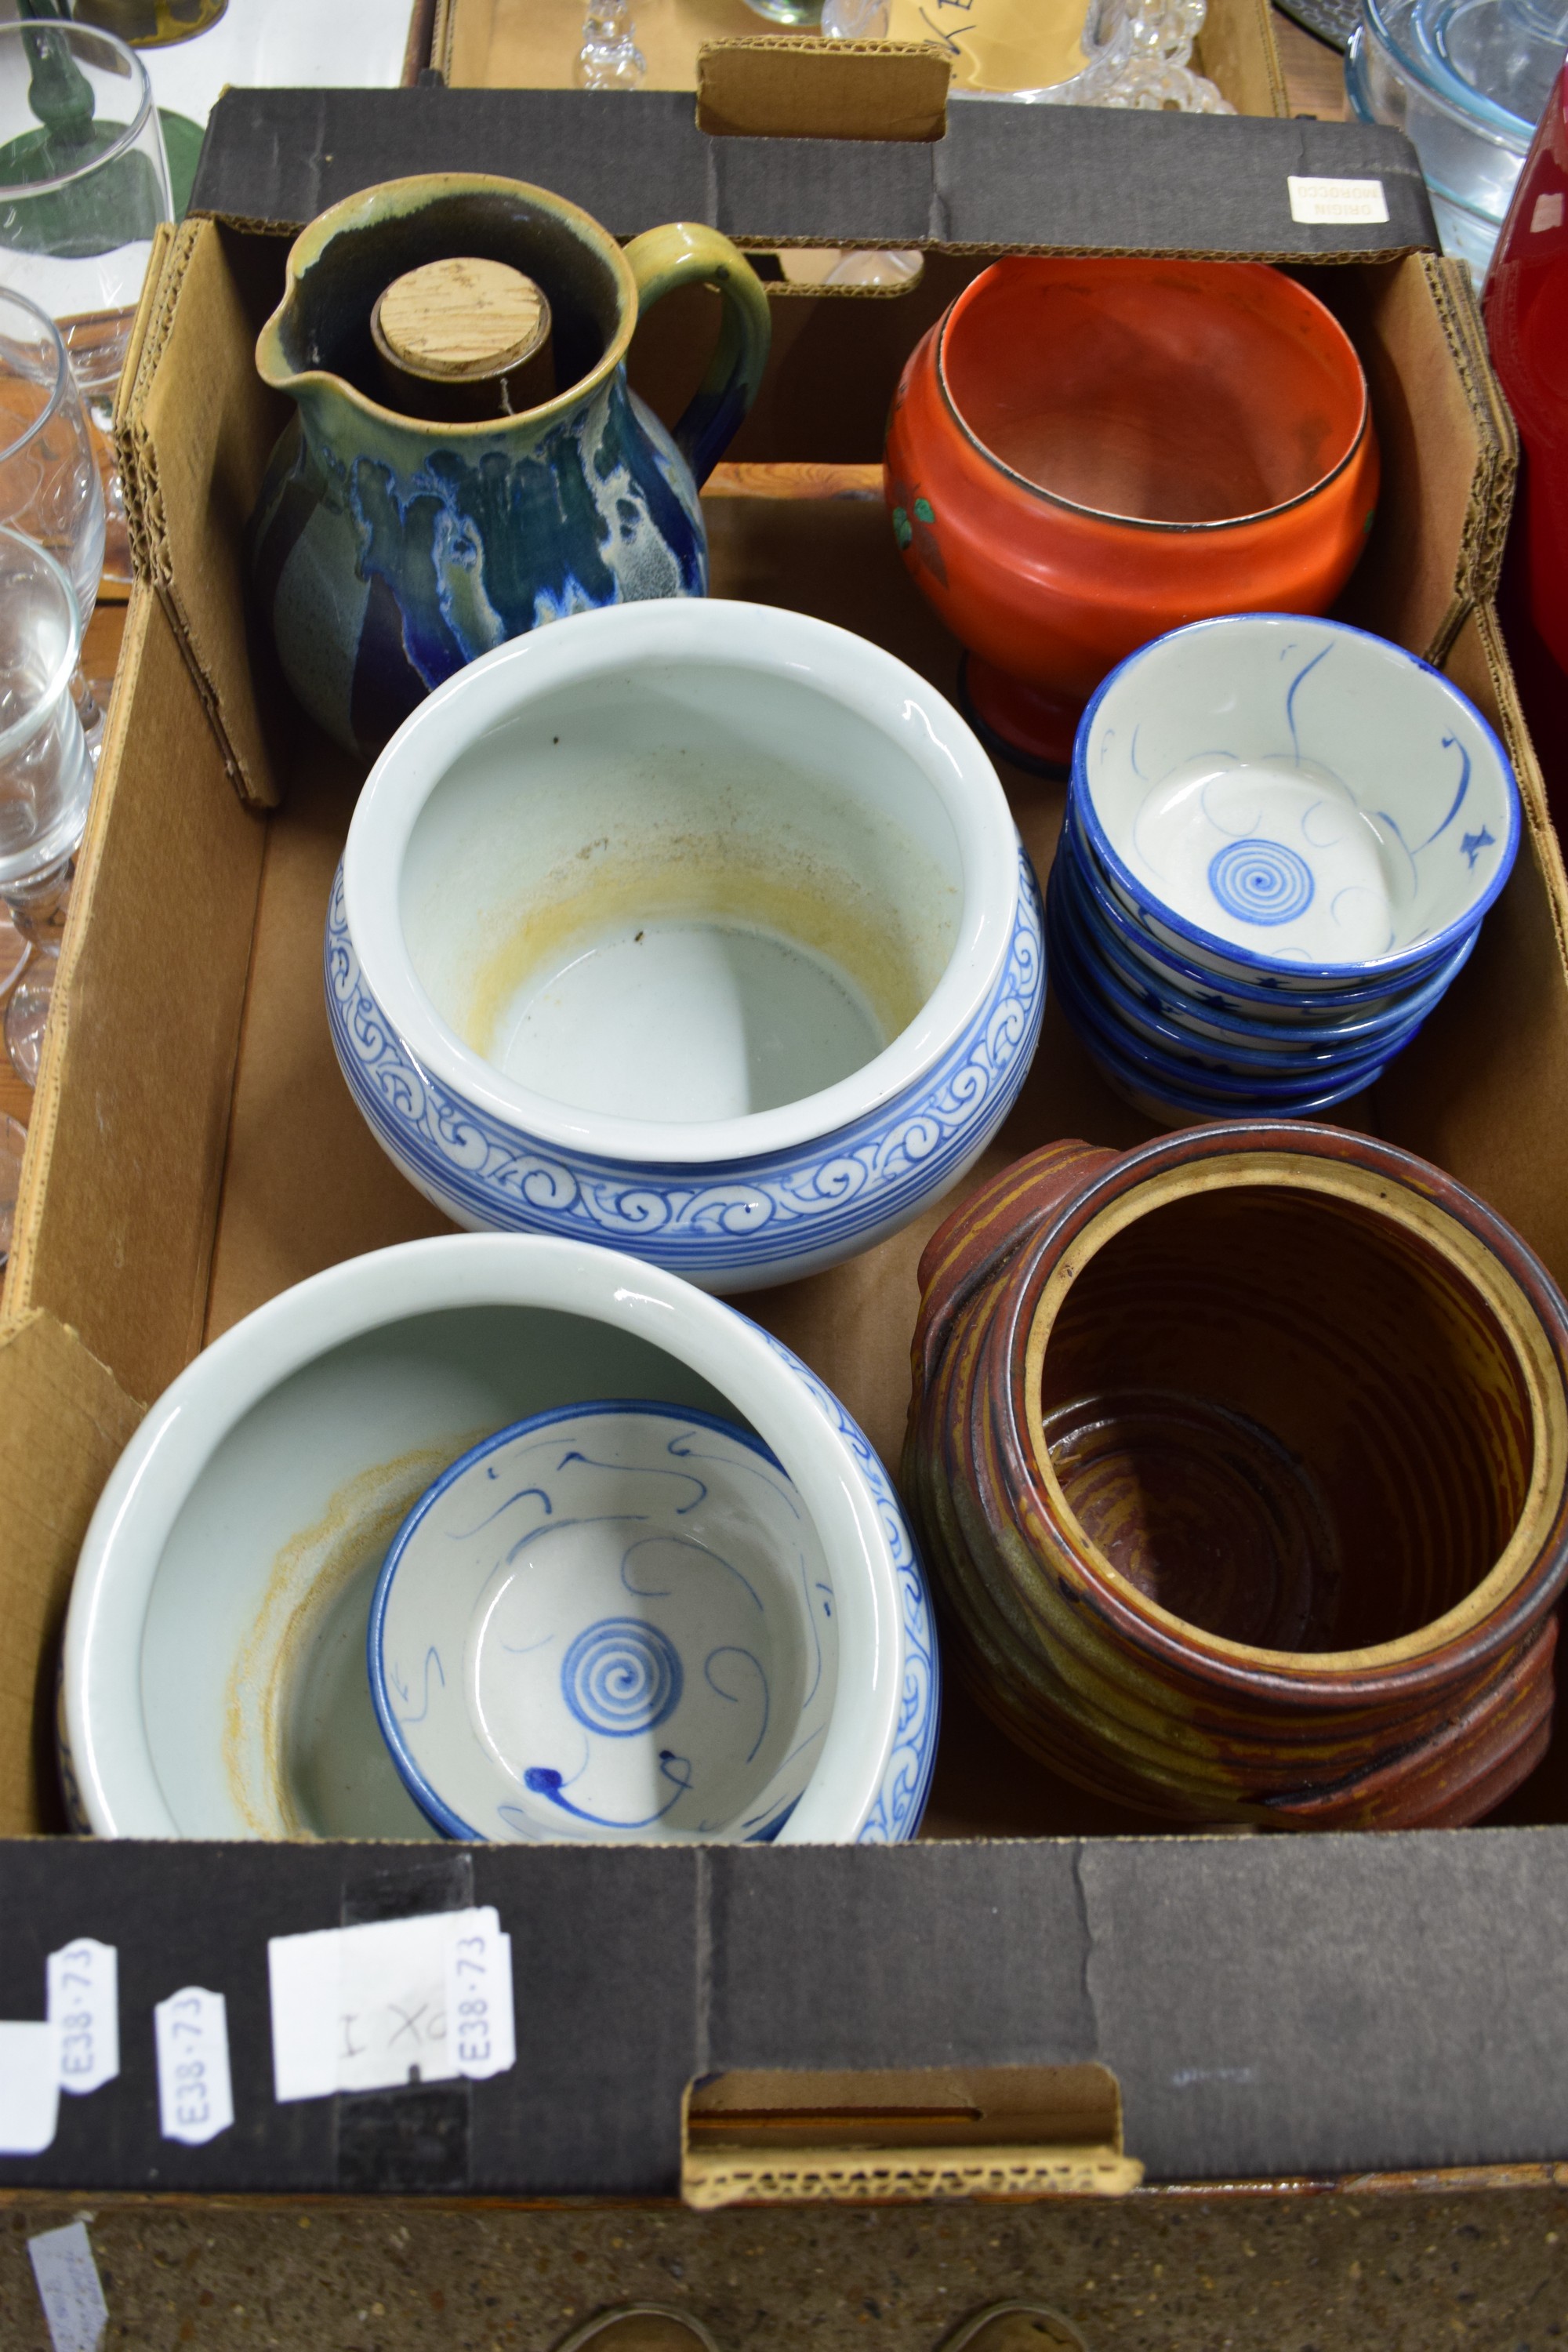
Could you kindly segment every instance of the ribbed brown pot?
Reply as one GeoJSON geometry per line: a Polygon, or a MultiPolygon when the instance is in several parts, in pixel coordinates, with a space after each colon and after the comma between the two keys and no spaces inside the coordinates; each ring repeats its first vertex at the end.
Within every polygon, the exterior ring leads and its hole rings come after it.
{"type": "Polygon", "coordinates": [[[1519,1237],[1478,1200],[1426,1163],[1374,1140],[1312,1124],[1250,1122],[1187,1129],[1122,1155],[1067,1142],[1025,1160],[974,1194],[926,1249],[903,1480],[943,1606],[945,1658],[1017,1743],[1085,1789],[1172,1818],[1316,1827],[1460,1825],[1486,1814],[1540,1761],[1550,1734],[1556,1605],[1568,1568],[1568,1318],[1559,1291],[1519,1237]]]}

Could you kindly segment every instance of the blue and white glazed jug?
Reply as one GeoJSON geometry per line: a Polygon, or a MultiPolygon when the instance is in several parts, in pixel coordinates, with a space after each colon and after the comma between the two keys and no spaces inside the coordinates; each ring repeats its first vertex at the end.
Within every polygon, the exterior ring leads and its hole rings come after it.
{"type": "Polygon", "coordinates": [[[442,173],[387,183],[342,202],[311,223],[291,247],[284,299],[258,340],[261,378],[297,404],[269,462],[249,533],[252,593],[294,694],[323,728],[345,747],[371,757],[427,692],[472,659],[546,621],[624,600],[707,593],[707,546],[697,491],[752,404],[768,353],[770,323],[766,293],[739,250],[708,226],[679,224],[649,230],[624,249],[582,210],[541,189],[493,176],[442,173]],[[388,283],[425,263],[458,254],[506,262],[542,289],[552,318],[557,396],[515,415],[459,424],[419,420],[383,404],[371,331],[372,309],[388,283]],[[624,362],[641,307],[692,280],[713,284],[723,300],[712,366],[672,436],[628,387],[624,362]]]}

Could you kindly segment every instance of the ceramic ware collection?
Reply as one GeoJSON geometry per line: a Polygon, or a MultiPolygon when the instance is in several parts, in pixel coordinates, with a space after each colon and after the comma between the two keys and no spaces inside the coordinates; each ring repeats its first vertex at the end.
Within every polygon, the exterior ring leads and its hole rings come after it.
{"type": "Polygon", "coordinates": [[[1344,330],[1293,280],[1255,264],[1008,260],[979,273],[908,363],[889,432],[887,480],[895,548],[965,647],[972,725],[928,680],[875,644],[801,613],[709,597],[698,485],[754,396],[768,348],[766,299],[743,257],[710,232],[673,226],[620,247],[572,205],[521,184],[462,175],[392,184],[337,205],[298,241],[258,365],[296,404],[251,528],[254,604],[307,711],[370,762],[332,887],[323,944],[327,1017],[342,1078],[382,1150],[463,1232],[345,1262],[278,1296],[200,1353],[148,1415],[105,1489],[82,1549],[67,1629],[58,1737],[73,1819],[105,1835],[895,1842],[917,1832],[936,1759],[941,1668],[921,1554],[933,1573],[949,1661],[1011,1738],[1070,1781],[1157,1817],[1294,1827],[1468,1822],[1500,1801],[1544,1751],[1568,1535],[1568,1312],[1519,1236],[1438,1171],[1363,1136],[1300,1121],[1377,1076],[1457,978],[1515,856],[1520,802],[1505,753],[1463,696],[1407,652],[1327,617],[1370,526],[1379,469],[1365,377],[1344,330]],[[817,1276],[933,1213],[1005,1133],[1042,1034],[1047,951],[1062,1009],[1112,1085],[1175,1135],[1121,1154],[1064,1142],[986,1175],[926,1248],[900,1498],[864,1433],[813,1370],[721,1297],[817,1276]],[[692,279],[720,290],[718,354],[672,437],[625,383],[637,306],[692,279]],[[987,743],[1073,769],[1045,910],[987,743]]]}

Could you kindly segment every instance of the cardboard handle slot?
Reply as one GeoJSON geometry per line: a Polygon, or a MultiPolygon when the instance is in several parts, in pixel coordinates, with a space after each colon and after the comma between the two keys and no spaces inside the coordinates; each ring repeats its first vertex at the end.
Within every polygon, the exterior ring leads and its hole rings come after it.
{"type": "Polygon", "coordinates": [[[697,123],[709,135],[927,142],[945,137],[950,64],[944,54],[921,44],[876,43],[773,36],[706,42],[697,53],[697,123]]]}
{"type": "Polygon", "coordinates": [[[1143,2168],[1122,2152],[1120,2088],[1110,2068],[1091,2063],[1070,2066],[819,2073],[736,2070],[699,2081],[687,2093],[683,2123],[682,2194],[687,2203],[703,2210],[740,2202],[852,2201],[1054,2194],[1119,2195],[1139,2184],[1143,2168]]]}

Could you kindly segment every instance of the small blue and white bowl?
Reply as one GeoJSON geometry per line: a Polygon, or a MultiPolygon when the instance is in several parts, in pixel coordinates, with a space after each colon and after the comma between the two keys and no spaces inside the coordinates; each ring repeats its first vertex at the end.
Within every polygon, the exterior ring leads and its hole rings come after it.
{"type": "Polygon", "coordinates": [[[1236,1118],[1250,1109],[1287,1118],[1311,1117],[1372,1083],[1395,1051],[1326,1070],[1316,1065],[1293,1078],[1225,1068],[1180,1057],[1146,1040],[1110,1015],[1092,993],[1048,924],[1047,935],[1055,990],[1068,1021],[1118,1092],[1130,1099],[1136,1094],[1140,1108],[1156,1097],[1188,1118],[1236,1118]]]}
{"type": "Polygon", "coordinates": [[[1393,983],[1381,978],[1299,991],[1275,972],[1242,978],[1240,968],[1222,977],[1208,964],[1201,964],[1181,950],[1159,940],[1131,913],[1101,868],[1070,806],[1063,838],[1069,840],[1077,887],[1089,895],[1098,925],[1121,946],[1128,957],[1157,980],[1174,980],[1191,1000],[1233,1013],[1251,1025],[1275,1024],[1289,1033],[1369,1018],[1398,1018],[1411,993],[1422,987],[1445,986],[1474,943],[1474,930],[1458,946],[1410,969],[1393,983]]]}
{"type": "Polygon", "coordinates": [[[1480,714],[1438,671],[1394,644],[1334,621],[1280,614],[1249,614],[1202,622],[1154,641],[1126,659],[1100,686],[1084,715],[1074,752],[1075,808],[1094,854],[1151,935],[1220,975],[1273,979],[1296,994],[1400,978],[1458,945],[1479,924],[1510,873],[1521,830],[1519,794],[1506,752],[1480,714]]]}
{"type": "Polygon", "coordinates": [[[1121,1005],[1131,999],[1141,1012],[1173,1022],[1194,1041],[1231,1049],[1242,1045],[1290,1057],[1320,1048],[1336,1055],[1412,1027],[1437,1002],[1473,949],[1474,936],[1442,963],[1435,976],[1388,1005],[1380,1003],[1370,1011],[1356,1008],[1321,1019],[1283,1019],[1273,1009],[1238,1012],[1219,1000],[1206,982],[1185,983],[1168,970],[1142,960],[1103,919],[1083,880],[1079,853],[1069,844],[1054,863],[1047,901],[1058,895],[1068,930],[1092,962],[1096,983],[1121,1005]]]}
{"type": "Polygon", "coordinates": [[[1266,613],[1202,622],[1152,642],[1113,671],[1088,707],[1079,732],[1047,922],[1051,966],[1065,1012],[1114,1087],[1150,1114],[1182,1119],[1258,1109],[1310,1117],[1369,1086],[1414,1037],[1459,971],[1513,864],[1521,826],[1518,791],[1507,756],[1483,717],[1439,672],[1395,646],[1335,621],[1266,613]]]}
{"type": "Polygon", "coordinates": [[[775,1840],[796,1809],[824,1748],[838,1684],[835,1582],[809,1514],[773,1453],[751,1433],[712,1415],[644,1401],[606,1401],[536,1414],[465,1454],[420,1499],[388,1549],[368,1619],[368,1667],[376,1716],[404,1783],[426,1816],[447,1836],[515,1841],[775,1840]]]}
{"type": "Polygon", "coordinates": [[[374,768],[354,814],[326,929],[327,1003],[338,1061],[367,1123],[408,1179],[462,1226],[532,1231],[626,1248],[710,1289],[736,1291],[800,1277],[871,1246],[956,1184],[995,1132],[1021,1087],[1037,1040],[1045,994],[1039,897],[993,765],[959,713],[915,671],[852,634],[791,612],[715,600],[658,600],[585,613],[500,647],[447,681],[405,722],[374,768]]]}
{"type": "Polygon", "coordinates": [[[1274,1025],[1232,1022],[1224,1029],[1212,1025],[1221,1017],[1206,1007],[1194,1018],[1175,994],[1164,999],[1146,977],[1133,977],[1091,921],[1081,917],[1074,904],[1069,859],[1055,866],[1047,890],[1047,940],[1053,974],[1067,957],[1109,1016],[1175,1056],[1235,1073],[1248,1072],[1300,1081],[1303,1072],[1319,1066],[1328,1071],[1357,1057],[1384,1055],[1409,1039],[1422,1016],[1419,1011],[1328,1033],[1314,1028],[1281,1034],[1274,1025]]]}
{"type": "Polygon", "coordinates": [[[1356,1064],[1379,1066],[1405,1044],[1415,1029],[1365,1043],[1356,1056],[1318,1046],[1293,1056],[1236,1044],[1222,1046],[1194,1036],[1173,1021],[1152,1012],[1118,985],[1103,965],[1090,963],[1080,948],[1048,920],[1047,937],[1054,977],[1088,1005],[1089,1013],[1124,1048],[1160,1057],[1200,1087],[1212,1077],[1216,1090],[1235,1098],[1265,1102],[1276,1092],[1302,1092],[1310,1081],[1327,1082],[1354,1073],[1356,1064]]]}

